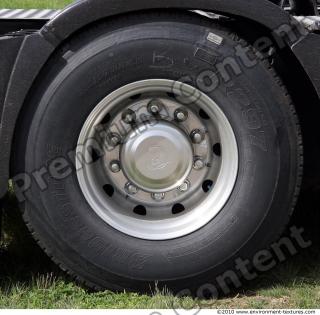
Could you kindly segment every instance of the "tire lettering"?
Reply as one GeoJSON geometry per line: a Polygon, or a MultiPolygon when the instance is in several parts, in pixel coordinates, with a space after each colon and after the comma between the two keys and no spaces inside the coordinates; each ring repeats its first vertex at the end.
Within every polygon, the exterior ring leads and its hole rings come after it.
{"type": "Polygon", "coordinates": [[[226,89],[226,93],[233,101],[241,106],[242,120],[244,125],[249,131],[248,137],[251,145],[257,147],[264,152],[268,152],[267,139],[263,128],[266,124],[263,114],[250,100],[246,92],[241,88],[235,87],[233,83],[230,87],[230,84],[226,89]]]}

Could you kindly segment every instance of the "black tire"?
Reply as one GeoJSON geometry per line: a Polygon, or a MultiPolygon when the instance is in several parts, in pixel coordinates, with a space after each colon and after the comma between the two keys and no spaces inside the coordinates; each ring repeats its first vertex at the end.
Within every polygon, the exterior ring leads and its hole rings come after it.
{"type": "Polygon", "coordinates": [[[214,283],[215,277],[232,267],[235,257],[250,257],[260,249],[266,247],[282,232],[292,213],[298,193],[302,169],[301,140],[297,118],[289,97],[271,67],[259,59],[254,67],[246,68],[235,54],[234,47],[245,42],[211,21],[192,14],[159,12],[120,18],[98,26],[77,36],[64,46],[51,60],[43,71],[36,87],[32,93],[21,121],[16,143],[14,173],[25,172],[29,174],[47,165],[54,159],[75,148],[82,125],[95,105],[109,93],[126,84],[139,80],[157,78],[177,80],[186,75],[190,76],[196,86],[196,77],[201,71],[214,68],[213,62],[218,62],[229,56],[237,60],[241,68],[241,74],[233,75],[231,82],[221,82],[218,88],[207,94],[217,102],[232,125],[238,142],[240,167],[236,185],[230,199],[218,216],[200,230],[184,237],[166,241],[147,241],[128,236],[107,225],[92,211],[81,192],[75,171],[62,181],[43,175],[47,188],[43,191],[35,183],[27,193],[27,201],[23,203],[23,215],[31,231],[41,246],[56,263],[81,282],[94,289],[149,291],[157,280],[159,287],[166,286],[175,292],[186,288],[194,292],[205,283],[214,283]],[[173,60],[173,67],[152,67],[154,52],[159,52],[173,60]],[[209,31],[223,37],[223,45],[218,45],[207,39],[209,31]],[[254,114],[251,121],[246,115],[248,108],[254,114]],[[200,48],[203,54],[195,53],[200,48]]]}

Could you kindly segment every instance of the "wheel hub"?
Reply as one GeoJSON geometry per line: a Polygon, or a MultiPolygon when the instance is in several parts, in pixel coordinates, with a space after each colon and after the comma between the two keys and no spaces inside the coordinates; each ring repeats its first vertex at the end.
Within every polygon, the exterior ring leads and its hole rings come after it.
{"type": "Polygon", "coordinates": [[[238,152],[236,140],[232,128],[225,115],[214,101],[200,91],[189,85],[169,80],[154,79],[152,80],[138,81],[122,87],[108,95],[95,107],[84,124],[79,137],[77,151],[77,164],[79,185],[91,208],[107,223],[116,229],[131,236],[150,240],[165,240],[184,236],[201,228],[216,216],[222,209],[230,196],[236,180],[238,168],[238,152]],[[94,162],[82,165],[81,160],[94,162]],[[104,151],[102,158],[98,159],[100,151],[104,151]],[[97,152],[93,149],[101,144],[97,152]]]}
{"type": "Polygon", "coordinates": [[[188,176],[192,168],[193,162],[193,151],[192,146],[186,134],[172,124],[163,121],[158,123],[154,126],[148,126],[142,125],[130,133],[121,151],[121,159],[123,170],[129,180],[143,190],[150,192],[167,192],[180,186],[188,176]]]}

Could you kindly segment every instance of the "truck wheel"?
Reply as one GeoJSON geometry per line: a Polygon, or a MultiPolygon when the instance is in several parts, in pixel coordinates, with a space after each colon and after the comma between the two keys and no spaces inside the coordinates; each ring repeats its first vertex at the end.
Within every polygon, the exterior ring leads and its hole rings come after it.
{"type": "Polygon", "coordinates": [[[15,173],[27,173],[32,179],[32,185],[23,204],[24,217],[35,238],[55,262],[80,281],[95,289],[147,291],[157,282],[160,287],[165,286],[175,292],[185,288],[195,290],[208,281],[214,283],[215,278],[230,268],[237,257],[251,257],[256,251],[269,245],[283,230],[292,212],[297,197],[302,167],[301,140],[297,118],[289,97],[269,65],[255,57],[250,47],[246,60],[252,63],[249,67],[237,52],[244,41],[209,20],[191,14],[159,12],[115,19],[77,35],[56,53],[44,69],[31,95],[21,120],[17,140],[15,173]]]}

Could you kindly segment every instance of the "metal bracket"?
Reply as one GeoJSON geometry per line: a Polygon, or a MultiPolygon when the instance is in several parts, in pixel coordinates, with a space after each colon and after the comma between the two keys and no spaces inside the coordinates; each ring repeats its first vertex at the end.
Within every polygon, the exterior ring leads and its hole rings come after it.
{"type": "Polygon", "coordinates": [[[307,29],[312,32],[316,31],[320,31],[320,16],[295,16],[296,19],[306,27],[306,29],[307,29]]]}
{"type": "MultiPolygon", "coordinates": [[[[294,16],[296,20],[300,22],[308,31],[312,32],[316,31],[320,31],[320,16],[294,16]]],[[[201,15],[211,19],[217,19],[221,18],[221,15],[218,15],[214,13],[202,11],[200,10],[196,10],[192,12],[194,12],[201,15]]]]}
{"type": "MultiPolygon", "coordinates": [[[[61,12],[61,10],[45,9],[0,9],[0,19],[5,20],[50,20],[54,17],[61,12]]],[[[320,31],[320,16],[296,16],[295,18],[301,23],[310,31],[320,31]]],[[[216,19],[220,16],[213,13],[197,10],[196,13],[203,15],[207,17],[216,19]]]]}
{"type": "Polygon", "coordinates": [[[62,10],[42,9],[0,9],[0,19],[5,20],[49,20],[55,17],[62,10]]]}

